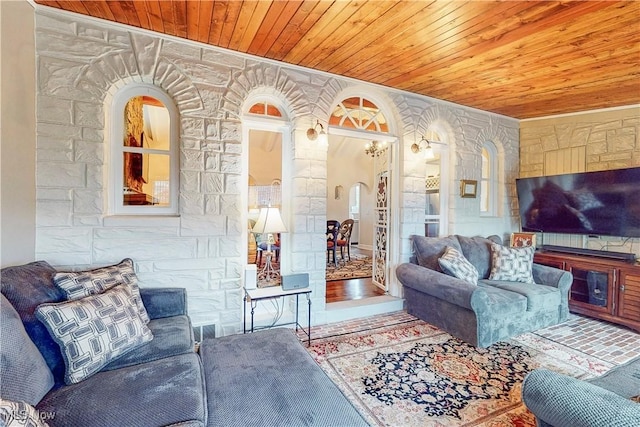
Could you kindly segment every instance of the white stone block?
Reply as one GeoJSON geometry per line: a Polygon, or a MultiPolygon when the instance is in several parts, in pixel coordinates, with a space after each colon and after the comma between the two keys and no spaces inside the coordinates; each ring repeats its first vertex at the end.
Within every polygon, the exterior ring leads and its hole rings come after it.
{"type": "Polygon", "coordinates": [[[225,193],[227,194],[240,195],[243,187],[246,186],[246,182],[245,182],[240,179],[240,175],[225,175],[225,193]]]}
{"type": "Polygon", "coordinates": [[[85,181],[85,165],[81,163],[72,164],[62,163],[38,163],[37,170],[37,185],[40,187],[84,187],[85,181]]]}
{"type": "Polygon", "coordinates": [[[181,215],[181,236],[221,236],[225,235],[226,229],[226,216],[222,215],[209,215],[205,216],[185,215],[181,215]]]}
{"type": "Polygon", "coordinates": [[[133,240],[127,239],[95,239],[93,249],[93,259],[99,262],[107,262],[128,257],[135,259],[146,260],[156,260],[182,258],[180,259],[191,258],[195,257],[195,242],[193,239],[179,238],[172,238],[161,238],[144,240],[140,239],[133,240]]]}
{"type": "Polygon", "coordinates": [[[104,162],[104,154],[105,148],[103,144],[94,142],[76,141],[75,144],[75,160],[76,162],[102,165],[104,162]]]}
{"type": "Polygon", "coordinates": [[[160,260],[153,262],[153,267],[154,271],[186,271],[205,270],[208,272],[213,269],[225,269],[225,260],[221,258],[195,258],[193,259],[160,260]]]}
{"type": "Polygon", "coordinates": [[[76,265],[80,266],[84,269],[91,265],[91,260],[90,253],[84,252],[69,252],[65,253],[59,252],[36,252],[36,259],[46,261],[53,266],[62,270],[72,270],[68,267],[76,265]]]}
{"type": "Polygon", "coordinates": [[[181,191],[187,192],[191,192],[196,193],[200,191],[200,173],[197,171],[187,171],[181,170],[180,175],[180,187],[181,191]]]}
{"type": "Polygon", "coordinates": [[[103,197],[101,191],[85,190],[74,190],[74,213],[93,214],[102,213],[103,209],[103,197]]]}
{"type": "Polygon", "coordinates": [[[210,194],[219,194],[224,193],[224,175],[220,173],[206,172],[202,174],[202,189],[203,193],[210,194]]]}
{"type": "MultiPolygon", "coordinates": [[[[240,174],[242,171],[242,158],[237,155],[231,155],[223,154],[221,157],[220,167],[220,171],[224,173],[240,174]]],[[[225,145],[228,146],[228,144],[225,145]]]]}
{"type": "Polygon", "coordinates": [[[38,200],[36,204],[36,223],[37,227],[60,226],[69,226],[72,224],[71,220],[72,208],[72,201],[67,201],[38,200]]]}
{"type": "Polygon", "coordinates": [[[181,152],[181,169],[183,170],[204,171],[204,153],[199,151],[191,150],[186,150],[182,149],[181,152]]]}
{"type": "Polygon", "coordinates": [[[56,97],[42,96],[38,96],[37,101],[37,116],[39,121],[57,123],[67,125],[71,125],[72,121],[72,116],[73,110],[71,101],[62,99],[56,97]]]}
{"type": "MultiPolygon", "coordinates": [[[[137,274],[141,286],[150,287],[179,287],[186,288],[188,293],[191,290],[197,290],[201,291],[206,290],[206,270],[193,270],[191,271],[175,271],[171,272],[167,271],[157,272],[141,272],[137,274]]],[[[136,263],[137,259],[135,257],[131,257],[136,263]]]]}
{"type": "Polygon", "coordinates": [[[97,104],[81,102],[75,102],[74,109],[74,123],[78,126],[100,129],[104,129],[104,113],[101,104],[97,104]]]}
{"type": "Polygon", "coordinates": [[[39,229],[36,244],[36,251],[46,253],[67,253],[71,252],[78,253],[85,253],[89,254],[91,250],[92,238],[92,232],[91,228],[83,227],[49,227],[39,229]]]}

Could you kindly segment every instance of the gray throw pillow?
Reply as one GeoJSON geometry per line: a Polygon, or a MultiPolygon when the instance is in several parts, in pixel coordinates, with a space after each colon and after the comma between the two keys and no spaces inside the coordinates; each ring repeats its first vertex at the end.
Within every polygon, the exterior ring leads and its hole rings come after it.
{"type": "Polygon", "coordinates": [[[415,255],[419,265],[436,271],[442,271],[439,265],[438,260],[444,253],[449,246],[461,252],[461,249],[457,239],[453,236],[443,237],[428,237],[417,235],[412,235],[411,238],[415,255]]]}
{"type": "Polygon", "coordinates": [[[105,365],[151,340],[154,335],[140,317],[134,299],[128,289],[121,285],[100,294],[73,301],[54,304],[43,304],[37,308],[36,315],[45,325],[60,347],[65,361],[65,383],[70,384],[77,383],[100,371],[105,365]]]}
{"type": "Polygon", "coordinates": [[[474,285],[477,285],[478,279],[478,271],[459,251],[451,247],[449,247],[438,261],[441,268],[447,274],[465,281],[474,285]]]}
{"type": "Polygon", "coordinates": [[[494,243],[491,244],[492,256],[492,266],[489,278],[491,280],[513,281],[534,284],[532,273],[533,255],[534,257],[535,247],[515,248],[510,248],[494,243]]]}
{"type": "Polygon", "coordinates": [[[75,300],[101,293],[118,285],[127,285],[130,289],[140,313],[141,317],[145,323],[149,323],[150,319],[142,302],[138,285],[138,281],[133,266],[133,262],[129,257],[117,264],[85,271],[57,272],[53,278],[55,285],[64,291],[68,300],[75,300]]]}

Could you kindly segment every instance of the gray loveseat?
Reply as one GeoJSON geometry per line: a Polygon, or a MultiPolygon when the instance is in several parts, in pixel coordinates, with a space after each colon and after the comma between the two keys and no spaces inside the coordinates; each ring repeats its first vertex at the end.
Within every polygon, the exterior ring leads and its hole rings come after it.
{"type": "Polygon", "coordinates": [[[43,260],[25,265],[5,268],[1,270],[0,322],[0,422],[23,417],[24,402],[34,407],[33,415],[42,419],[50,426],[80,427],[205,426],[283,426],[294,425],[317,426],[367,426],[365,420],[309,355],[291,329],[279,329],[206,340],[200,345],[200,354],[195,352],[192,327],[186,309],[186,291],[181,288],[139,288],[141,298],[150,320],[148,326],[154,336],[151,340],[124,354],[85,379],[69,385],[65,371],[65,358],[47,328],[34,314],[39,305],[64,301],[65,296],[52,280],[56,270],[43,260]]]}
{"type": "Polygon", "coordinates": [[[418,236],[411,236],[415,254],[410,262],[399,265],[396,270],[396,274],[404,289],[405,304],[408,312],[444,330],[454,336],[477,347],[487,347],[496,342],[504,340],[522,333],[532,331],[565,321],[568,316],[568,296],[573,277],[569,272],[532,263],[531,272],[535,284],[501,280],[489,280],[492,264],[492,254],[491,243],[502,243],[498,235],[487,238],[455,236],[437,238],[418,236]],[[476,285],[444,273],[439,261],[449,247],[454,248],[477,270],[479,280],[476,285]]]}
{"type": "Polygon", "coordinates": [[[522,385],[522,399],[526,406],[536,417],[538,427],[596,427],[640,427],[640,357],[608,372],[602,376],[584,381],[544,369],[537,369],[528,374],[522,385]]]}

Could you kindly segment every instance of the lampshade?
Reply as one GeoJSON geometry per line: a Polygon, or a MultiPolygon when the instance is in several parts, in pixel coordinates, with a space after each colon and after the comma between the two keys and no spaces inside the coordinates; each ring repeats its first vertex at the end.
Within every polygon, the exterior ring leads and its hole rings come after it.
{"type": "Polygon", "coordinates": [[[281,217],[279,209],[275,207],[268,207],[264,208],[261,208],[258,219],[252,230],[255,233],[261,234],[268,233],[281,233],[287,231],[281,217]]]}

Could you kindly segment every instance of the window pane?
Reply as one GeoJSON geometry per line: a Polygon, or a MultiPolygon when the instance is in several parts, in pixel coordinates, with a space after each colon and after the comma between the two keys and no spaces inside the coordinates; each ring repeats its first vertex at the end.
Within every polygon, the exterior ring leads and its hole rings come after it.
{"type": "Polygon", "coordinates": [[[123,153],[124,157],[124,188],[123,205],[146,205],[169,206],[170,202],[170,156],[161,154],[123,153]]]}
{"type": "Polygon", "coordinates": [[[488,192],[489,190],[488,185],[488,181],[484,180],[483,179],[480,183],[480,211],[483,212],[488,212],[489,210],[489,196],[488,192]]]}
{"type": "Polygon", "coordinates": [[[170,119],[168,110],[161,102],[154,98],[145,96],[138,96],[130,99],[125,106],[124,115],[124,133],[123,138],[124,146],[129,147],[137,147],[164,150],[169,150],[170,146],[170,119]]]}
{"type": "Polygon", "coordinates": [[[488,179],[489,177],[489,171],[490,167],[489,163],[489,154],[486,148],[482,148],[482,178],[484,179],[488,179]]]}

